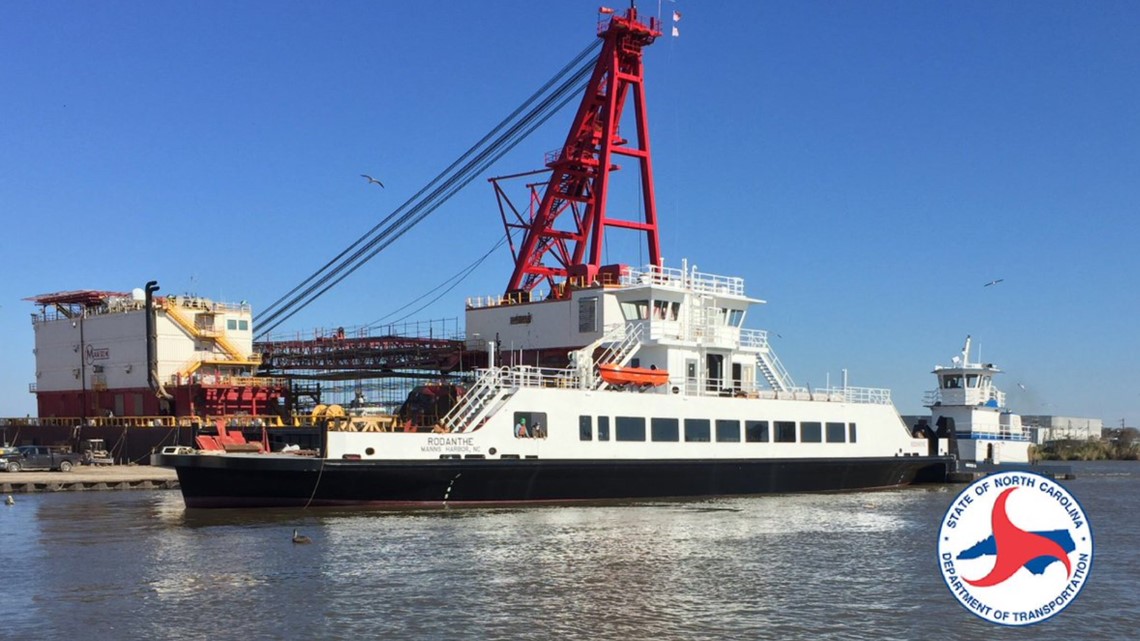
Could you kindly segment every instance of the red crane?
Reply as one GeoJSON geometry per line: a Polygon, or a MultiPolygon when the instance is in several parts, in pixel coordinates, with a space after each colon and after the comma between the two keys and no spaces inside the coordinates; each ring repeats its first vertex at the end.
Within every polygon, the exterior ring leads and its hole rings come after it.
{"type": "Polygon", "coordinates": [[[601,267],[604,238],[607,227],[622,228],[645,234],[650,264],[661,264],[645,97],[642,49],[661,35],[660,20],[650,17],[648,25],[639,21],[636,8],[630,8],[621,16],[605,8],[601,12],[610,18],[599,23],[599,36],[604,42],[563,148],[548,155],[546,165],[552,171],[539,205],[530,220],[514,224],[506,223],[509,236],[512,227],[526,228],[507,289],[508,298],[529,299],[529,293],[545,279],[556,296],[565,289],[557,287],[556,279],[572,278],[585,284],[594,282],[601,267]],[[606,206],[612,171],[618,169],[613,156],[626,156],[637,160],[640,172],[641,198],[644,220],[607,217],[606,206]],[[633,117],[636,122],[636,139],[632,144],[618,132],[628,96],[633,95],[633,117]]]}

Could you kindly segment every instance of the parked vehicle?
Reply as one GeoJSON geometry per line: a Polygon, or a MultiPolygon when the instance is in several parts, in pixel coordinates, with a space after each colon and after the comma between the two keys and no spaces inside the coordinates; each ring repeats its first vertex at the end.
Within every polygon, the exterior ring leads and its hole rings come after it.
{"type": "Polygon", "coordinates": [[[7,472],[18,472],[22,470],[45,470],[69,472],[81,463],[81,455],[67,449],[55,447],[26,445],[18,447],[4,455],[2,459],[3,467],[7,472]]]}
{"type": "Polygon", "coordinates": [[[114,463],[113,459],[106,447],[104,439],[84,439],[80,444],[79,448],[82,456],[82,462],[87,465],[110,465],[114,463]]]}

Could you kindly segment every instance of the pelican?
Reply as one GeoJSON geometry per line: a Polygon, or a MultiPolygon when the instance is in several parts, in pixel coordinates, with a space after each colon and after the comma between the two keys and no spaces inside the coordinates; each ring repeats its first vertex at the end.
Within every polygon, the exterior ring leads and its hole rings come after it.
{"type": "Polygon", "coordinates": [[[292,542],[295,544],[309,544],[313,542],[309,537],[305,535],[299,534],[297,529],[293,530],[292,542]]]}
{"type": "Polygon", "coordinates": [[[362,174],[359,176],[366,178],[369,184],[374,183],[378,185],[382,188],[384,188],[383,183],[369,175],[362,174]]]}
{"type": "Polygon", "coordinates": [[[1001,283],[1005,279],[997,279],[989,282],[984,285],[984,287],[988,287],[1001,283]]]}

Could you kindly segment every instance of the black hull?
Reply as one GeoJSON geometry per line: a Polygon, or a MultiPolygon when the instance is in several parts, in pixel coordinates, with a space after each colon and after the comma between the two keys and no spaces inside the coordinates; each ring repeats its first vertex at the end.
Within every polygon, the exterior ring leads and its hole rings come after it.
{"type": "Polygon", "coordinates": [[[454,460],[394,462],[330,461],[299,457],[156,455],[154,463],[176,468],[185,503],[190,508],[477,504],[617,500],[846,491],[898,487],[924,480],[944,480],[949,459],[921,457],[842,459],[603,461],[557,460],[454,460]]]}

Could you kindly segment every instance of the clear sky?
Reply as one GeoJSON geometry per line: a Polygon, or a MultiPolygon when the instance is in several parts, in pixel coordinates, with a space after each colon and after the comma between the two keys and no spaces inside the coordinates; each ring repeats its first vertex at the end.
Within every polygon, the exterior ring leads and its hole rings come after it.
{"type": "MultiPolygon", "coordinates": [[[[798,383],[821,386],[847,368],[852,385],[891,387],[900,412],[921,413],[922,392],[935,386],[929,370],[958,353],[966,334],[1006,373],[999,379],[1015,411],[1104,418],[1106,425],[1140,425],[1140,251],[1140,3],[986,2],[665,2],[664,11],[681,10],[680,38],[665,37],[646,50],[649,113],[664,255],[671,266],[686,258],[706,272],[743,276],[750,293],[769,302],[751,313],[746,324],[778,333],[773,346],[798,383]]],[[[264,309],[422,187],[592,40],[599,0],[451,2],[0,2],[0,257],[0,417],[35,413],[31,295],[73,289],[129,290],[155,278],[165,294],[192,293],[264,309]],[[380,177],[387,189],[364,183],[361,172],[380,177]]],[[[290,332],[370,323],[447,279],[491,248],[503,233],[491,187],[480,179],[286,327],[290,332]]],[[[510,256],[504,248],[416,319],[461,318],[464,297],[501,293],[510,274],[510,256]]],[[[562,142],[572,113],[566,110],[505,158],[488,175],[529,171],[562,142]]],[[[611,254],[612,260],[638,264],[639,255],[611,254]]]]}

